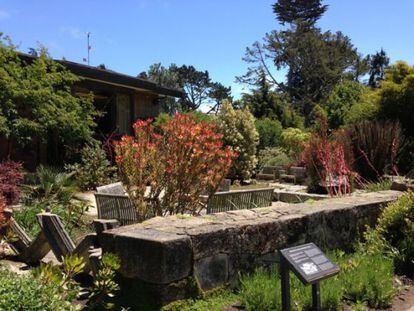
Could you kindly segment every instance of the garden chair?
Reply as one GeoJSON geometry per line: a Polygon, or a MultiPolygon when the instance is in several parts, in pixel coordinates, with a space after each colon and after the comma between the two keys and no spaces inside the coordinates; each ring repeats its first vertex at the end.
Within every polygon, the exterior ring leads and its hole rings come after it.
{"type": "Polygon", "coordinates": [[[304,167],[295,167],[293,166],[289,168],[288,173],[289,174],[282,174],[280,175],[280,179],[286,181],[291,182],[295,184],[299,184],[303,183],[306,179],[307,175],[306,174],[306,168],[304,167]]]}
{"type": "Polygon", "coordinates": [[[95,198],[98,212],[98,219],[115,219],[119,221],[121,225],[127,225],[132,224],[138,222],[138,219],[135,207],[130,199],[126,193],[123,186],[121,182],[114,183],[96,188],[95,198]]]}
{"type": "Polygon", "coordinates": [[[121,225],[127,225],[137,223],[138,219],[135,207],[130,199],[128,195],[122,194],[117,194],[95,193],[95,196],[99,219],[114,219],[118,220],[121,225]]]}
{"type": "Polygon", "coordinates": [[[262,168],[262,169],[257,175],[257,179],[262,180],[275,180],[279,178],[279,171],[283,169],[283,167],[281,166],[266,166],[262,168]]]}
{"type": "Polygon", "coordinates": [[[118,183],[114,183],[102,186],[96,188],[97,193],[109,194],[113,194],[124,195],[125,193],[125,191],[122,182],[116,182],[118,183]]]}
{"type": "Polygon", "coordinates": [[[29,237],[21,226],[11,216],[8,228],[9,230],[10,228],[12,235],[11,239],[8,243],[17,256],[17,260],[24,262],[28,264],[36,264],[42,260],[49,252],[51,249],[46,237],[42,231],[38,234],[36,238],[33,240],[29,237]]]}
{"type": "Polygon", "coordinates": [[[264,189],[244,190],[235,191],[227,192],[218,192],[212,195],[209,199],[207,203],[207,214],[234,210],[245,209],[249,209],[269,206],[272,204],[274,188],[264,188],[264,189]]]}
{"type": "Polygon", "coordinates": [[[37,216],[41,229],[50,247],[56,258],[61,262],[65,256],[76,254],[85,259],[85,271],[90,270],[88,249],[97,245],[97,235],[94,233],[86,235],[76,246],[65,229],[63,224],[59,216],[51,213],[39,213],[37,216]]]}

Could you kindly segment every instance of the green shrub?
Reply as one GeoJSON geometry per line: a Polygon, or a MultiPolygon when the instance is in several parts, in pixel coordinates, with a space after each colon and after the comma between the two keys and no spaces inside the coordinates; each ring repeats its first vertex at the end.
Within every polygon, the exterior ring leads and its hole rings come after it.
{"type": "Polygon", "coordinates": [[[396,201],[388,205],[384,210],[378,221],[378,224],[375,230],[397,251],[397,255],[395,258],[396,272],[414,275],[414,192],[407,192],[396,201]]]}
{"type": "MultiPolygon", "coordinates": [[[[363,302],[374,308],[383,308],[389,306],[396,291],[393,287],[393,267],[392,260],[378,253],[372,254],[364,254],[359,252],[351,255],[345,256],[341,253],[337,252],[328,255],[332,260],[340,266],[341,272],[336,276],[328,279],[321,282],[321,304],[323,310],[339,310],[344,301],[349,301],[354,303],[363,302]]],[[[269,271],[259,267],[252,276],[245,276],[241,278],[240,298],[247,310],[281,310],[281,290],[280,277],[276,267],[269,271]]],[[[296,276],[291,273],[291,302],[293,310],[309,310],[312,304],[311,293],[311,287],[303,285],[296,276]]]]}
{"type": "Polygon", "coordinates": [[[59,292],[59,288],[54,284],[50,283],[44,283],[30,275],[20,276],[14,273],[4,270],[0,270],[0,310],[11,310],[49,311],[80,310],[80,306],[71,305],[70,301],[63,300],[59,292]]]}
{"type": "Polygon", "coordinates": [[[280,145],[280,138],[282,131],[282,127],[281,123],[277,120],[273,120],[269,118],[262,119],[258,119],[254,122],[259,135],[259,141],[258,150],[264,149],[268,147],[276,147],[280,145]]]}
{"type": "Polygon", "coordinates": [[[217,118],[217,126],[218,130],[223,136],[223,141],[224,145],[232,147],[233,151],[237,153],[237,157],[233,161],[232,166],[228,175],[230,179],[238,179],[242,180],[250,178],[253,170],[257,164],[256,151],[259,137],[255,125],[255,120],[252,114],[246,109],[235,110],[228,101],[224,100],[222,105],[221,110],[217,118]]]}
{"type": "Polygon", "coordinates": [[[208,293],[206,293],[203,299],[193,300],[195,299],[190,299],[181,301],[177,301],[163,307],[161,311],[221,311],[232,304],[237,301],[237,295],[231,291],[223,289],[215,290],[208,293]]]}
{"type": "Polygon", "coordinates": [[[367,254],[357,253],[351,256],[343,258],[340,264],[341,272],[339,279],[344,290],[344,297],[353,302],[366,302],[370,308],[383,308],[387,307],[391,304],[392,299],[396,292],[393,285],[393,274],[394,270],[392,260],[379,253],[375,254],[367,254]]]}
{"type": "Polygon", "coordinates": [[[392,180],[390,179],[386,179],[382,178],[377,182],[369,182],[363,185],[364,190],[368,191],[369,192],[376,192],[381,191],[390,190],[392,185],[392,180]]]}
{"type": "Polygon", "coordinates": [[[102,185],[110,183],[116,176],[116,167],[112,166],[107,158],[107,154],[103,149],[100,143],[96,142],[87,144],[81,151],[81,162],[71,165],[66,165],[66,170],[74,173],[77,184],[82,190],[90,190],[102,185]]]}
{"type": "Polygon", "coordinates": [[[310,138],[310,133],[304,131],[298,128],[288,128],[282,131],[281,138],[281,145],[287,154],[291,157],[297,159],[301,154],[310,138]]]}
{"type": "MultiPolygon", "coordinates": [[[[259,267],[252,276],[242,277],[241,282],[240,297],[247,310],[281,310],[281,286],[279,273],[277,269],[273,268],[269,271],[259,267]]],[[[343,293],[342,288],[336,278],[332,278],[321,283],[321,304],[323,310],[338,310],[340,307],[343,293]]],[[[296,276],[291,273],[291,305],[293,310],[309,310],[312,304],[311,293],[311,287],[303,285],[296,276]]]]}
{"type": "Polygon", "coordinates": [[[261,168],[265,166],[285,166],[289,165],[292,161],[292,159],[280,148],[267,148],[265,149],[260,151],[258,156],[259,160],[258,166],[261,168]]]}

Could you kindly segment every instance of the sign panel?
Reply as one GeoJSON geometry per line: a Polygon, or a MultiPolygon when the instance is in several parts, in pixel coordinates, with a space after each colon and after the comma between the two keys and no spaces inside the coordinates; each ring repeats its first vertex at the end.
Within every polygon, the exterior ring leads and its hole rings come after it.
{"type": "Polygon", "coordinates": [[[287,262],[292,270],[304,284],[311,284],[323,279],[339,273],[339,268],[327,258],[323,252],[313,243],[306,244],[281,250],[280,251],[281,255],[287,262]]]}

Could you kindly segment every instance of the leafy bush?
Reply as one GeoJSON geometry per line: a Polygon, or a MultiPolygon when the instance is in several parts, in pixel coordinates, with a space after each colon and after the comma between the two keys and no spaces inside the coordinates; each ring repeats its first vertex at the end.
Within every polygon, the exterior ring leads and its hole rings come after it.
{"type": "Polygon", "coordinates": [[[81,310],[80,306],[71,305],[70,301],[63,298],[59,292],[59,287],[52,283],[45,283],[31,275],[24,276],[20,276],[14,273],[4,270],[0,270],[0,310],[20,310],[43,311],[64,311],[81,310]]]}
{"type": "Polygon", "coordinates": [[[225,308],[234,303],[238,298],[236,294],[230,291],[223,289],[218,289],[204,294],[203,299],[190,299],[182,301],[177,301],[163,307],[161,311],[220,311],[225,310],[225,308]]]}
{"type": "Polygon", "coordinates": [[[102,185],[110,183],[114,178],[116,171],[116,167],[111,166],[106,153],[98,141],[93,143],[88,143],[81,151],[81,162],[72,165],[68,165],[64,168],[69,172],[73,172],[78,186],[83,190],[90,190],[102,185]]]}
{"type": "Polygon", "coordinates": [[[209,194],[213,193],[229,170],[234,154],[229,147],[223,147],[222,135],[217,133],[214,124],[207,124],[201,121],[198,125],[191,116],[177,114],[162,126],[161,134],[155,133],[154,127],[150,124],[151,120],[143,121],[137,121],[134,125],[135,137],[124,136],[120,142],[115,145],[116,159],[122,179],[127,187],[127,190],[137,209],[139,220],[144,220],[155,215],[159,215],[183,213],[197,213],[200,207],[199,195],[206,192],[209,194]],[[150,191],[146,196],[147,186],[150,186],[150,191]]]}
{"type": "Polygon", "coordinates": [[[24,175],[22,171],[22,164],[17,162],[9,161],[4,162],[0,163],[0,196],[3,196],[6,200],[6,204],[13,204],[17,203],[20,197],[20,191],[19,187],[23,179],[24,175]]]}
{"type": "Polygon", "coordinates": [[[350,80],[344,80],[335,86],[328,98],[325,105],[326,107],[327,114],[329,126],[331,129],[335,129],[345,124],[345,120],[347,115],[352,107],[361,100],[362,95],[366,91],[366,87],[360,83],[356,81],[350,80]]]}
{"type": "Polygon", "coordinates": [[[289,165],[292,161],[292,159],[280,148],[267,148],[259,151],[259,167],[261,168],[265,166],[285,166],[289,165]]]}
{"type": "MultiPolygon", "coordinates": [[[[79,144],[92,138],[94,128],[96,124],[94,119],[99,115],[93,103],[93,95],[85,96],[79,96],[72,92],[72,86],[81,80],[61,64],[51,59],[45,49],[40,49],[38,57],[28,62],[18,55],[16,48],[7,37],[0,36],[0,130],[0,134],[7,138],[11,145],[15,148],[30,144],[37,138],[43,143],[54,146],[47,151],[56,151],[60,154],[54,154],[53,160],[58,161],[71,150],[79,144]]],[[[8,152],[12,152],[11,147],[8,152]]]]}
{"type": "Polygon", "coordinates": [[[288,128],[282,131],[281,138],[281,145],[287,154],[294,159],[298,159],[304,150],[306,145],[310,138],[310,134],[298,128],[288,128]]]}
{"type": "Polygon", "coordinates": [[[27,179],[28,183],[24,185],[24,190],[26,194],[25,199],[25,205],[21,210],[17,211],[13,214],[14,218],[25,228],[33,238],[40,230],[36,216],[37,214],[45,211],[49,211],[60,216],[66,228],[73,237],[76,231],[87,230],[86,225],[83,219],[84,214],[88,207],[87,202],[79,201],[73,197],[78,188],[74,185],[73,176],[58,169],[44,166],[39,166],[34,174],[28,174],[27,179]]]}
{"type": "Polygon", "coordinates": [[[392,185],[392,180],[390,179],[382,178],[377,182],[369,182],[363,185],[363,187],[366,191],[370,192],[374,192],[381,191],[390,190],[392,185]]]}
{"type": "Polygon", "coordinates": [[[384,238],[387,243],[397,251],[397,255],[395,257],[395,263],[397,272],[414,275],[414,192],[407,192],[396,201],[388,205],[384,210],[379,218],[376,230],[380,236],[384,238]]]}
{"type": "Polygon", "coordinates": [[[339,279],[344,289],[344,297],[353,302],[366,302],[370,308],[384,308],[389,306],[396,291],[393,285],[393,273],[394,269],[392,260],[379,253],[375,254],[369,254],[357,253],[351,256],[343,258],[340,264],[341,272],[339,279]]]}
{"type": "Polygon", "coordinates": [[[242,180],[250,178],[253,170],[257,163],[256,150],[258,144],[259,136],[255,126],[255,120],[252,114],[246,109],[235,110],[228,101],[223,101],[223,103],[219,114],[217,120],[218,131],[223,135],[223,141],[226,146],[230,146],[237,154],[237,158],[234,159],[233,164],[229,172],[228,177],[232,179],[238,179],[242,180]]]}
{"type": "Polygon", "coordinates": [[[116,292],[120,289],[119,285],[115,281],[116,272],[120,267],[120,261],[119,257],[111,253],[104,253],[100,263],[100,267],[95,277],[94,283],[91,289],[91,294],[88,301],[88,307],[93,310],[97,309],[97,307],[102,306],[106,309],[111,309],[115,307],[115,304],[111,300],[115,295],[116,292]]]}
{"type": "MultiPolygon", "coordinates": [[[[241,283],[240,296],[247,310],[282,310],[281,293],[281,287],[280,276],[278,271],[275,267],[269,271],[259,267],[253,275],[242,277],[241,283]]],[[[321,300],[322,310],[337,310],[341,307],[343,293],[342,288],[335,278],[327,280],[321,283],[321,300]]],[[[302,284],[297,277],[291,273],[291,301],[293,309],[298,310],[310,310],[312,304],[311,291],[310,287],[302,284]]]]}
{"type": "Polygon", "coordinates": [[[387,121],[383,122],[377,121],[366,121],[352,125],[348,128],[347,133],[352,146],[355,161],[354,166],[357,173],[363,178],[370,181],[379,179],[387,171],[392,172],[396,171],[395,163],[401,139],[401,129],[398,123],[387,121]]]}
{"type": "MultiPolygon", "coordinates": [[[[338,252],[329,254],[329,257],[340,266],[341,270],[340,274],[326,280],[321,283],[321,300],[322,310],[339,310],[344,301],[350,301],[354,303],[361,302],[367,303],[369,307],[376,308],[383,308],[389,306],[396,291],[393,287],[393,268],[392,261],[381,254],[371,254],[357,253],[346,256],[343,253],[338,252]]],[[[259,267],[252,276],[245,276],[241,278],[240,298],[245,305],[247,310],[281,310],[281,289],[280,278],[278,270],[274,268],[269,271],[259,267]]],[[[291,273],[291,291],[292,307],[297,310],[306,310],[310,309],[312,303],[310,286],[305,286],[300,282],[298,278],[291,273]]]]}
{"type": "Polygon", "coordinates": [[[256,128],[259,135],[259,141],[258,150],[262,150],[268,147],[276,147],[280,145],[280,138],[282,131],[282,127],[281,123],[277,120],[273,120],[269,118],[262,119],[257,119],[255,122],[256,128]]]}

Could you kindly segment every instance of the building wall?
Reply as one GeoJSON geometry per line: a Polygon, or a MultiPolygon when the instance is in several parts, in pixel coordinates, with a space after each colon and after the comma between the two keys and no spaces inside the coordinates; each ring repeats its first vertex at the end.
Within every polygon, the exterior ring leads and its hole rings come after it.
{"type": "Polygon", "coordinates": [[[161,112],[161,105],[157,99],[157,95],[141,93],[135,93],[133,97],[133,120],[142,119],[154,118],[158,116],[161,112]]]}

